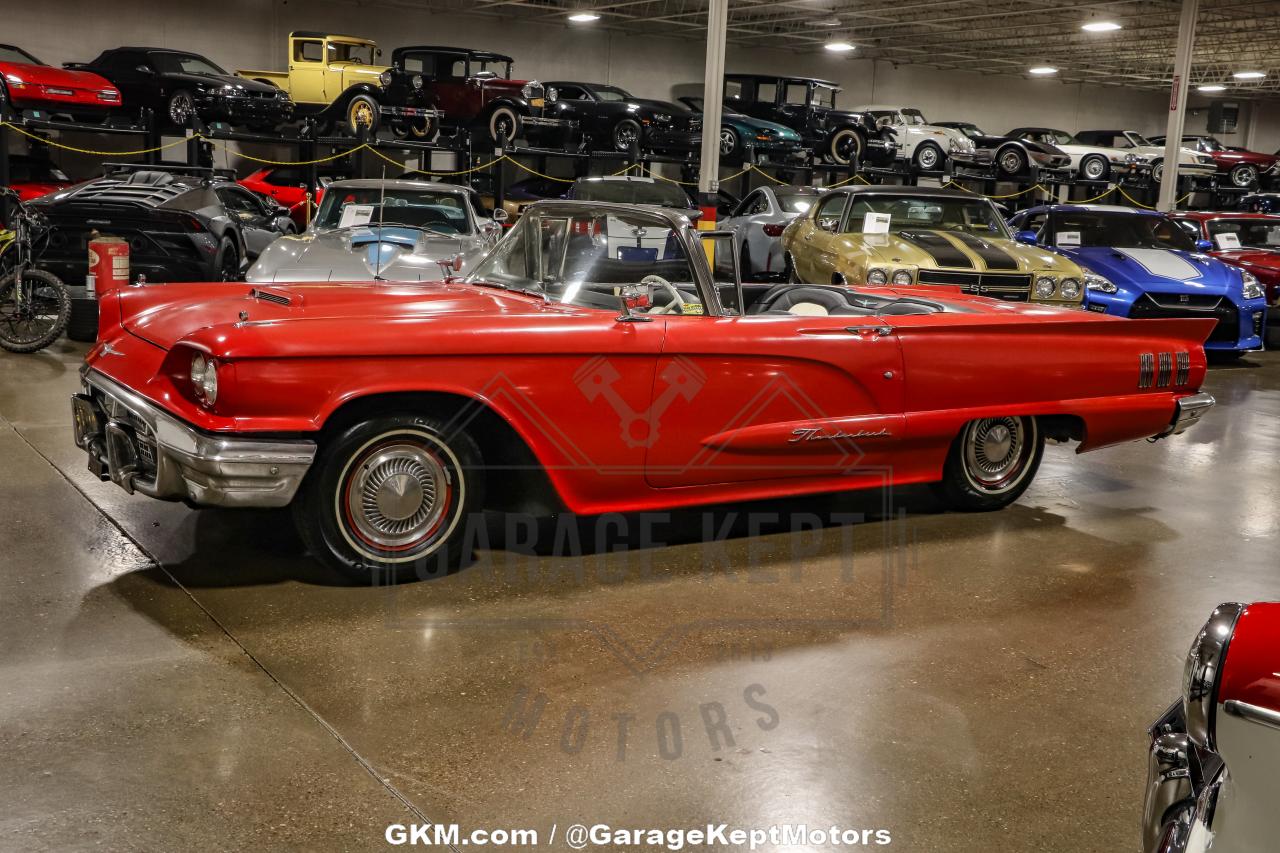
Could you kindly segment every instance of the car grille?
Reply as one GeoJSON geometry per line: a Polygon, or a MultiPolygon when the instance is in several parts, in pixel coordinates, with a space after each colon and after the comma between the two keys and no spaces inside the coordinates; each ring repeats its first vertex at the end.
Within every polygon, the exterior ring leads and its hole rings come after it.
{"type": "Polygon", "coordinates": [[[1211,342],[1233,342],[1239,339],[1239,312],[1234,304],[1222,297],[1199,295],[1187,295],[1184,303],[1182,295],[1160,294],[1146,294],[1132,305],[1128,317],[1135,319],[1192,318],[1214,318],[1219,321],[1207,340],[1211,342]]]}
{"type": "Polygon", "coordinates": [[[1010,274],[948,271],[921,269],[917,277],[921,284],[958,285],[963,292],[997,298],[1009,301],[1029,301],[1031,278],[1030,274],[1010,274]]]}
{"type": "Polygon", "coordinates": [[[151,483],[156,479],[158,447],[156,438],[149,424],[116,398],[96,388],[89,388],[90,395],[108,419],[127,428],[131,439],[138,463],[137,479],[151,483]]]}

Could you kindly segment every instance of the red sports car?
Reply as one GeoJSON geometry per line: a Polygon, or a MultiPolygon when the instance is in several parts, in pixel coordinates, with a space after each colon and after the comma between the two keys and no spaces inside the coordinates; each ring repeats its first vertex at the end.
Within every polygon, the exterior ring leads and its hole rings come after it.
{"type": "MultiPolygon", "coordinates": [[[[1183,146],[1213,158],[1219,175],[1224,177],[1229,185],[1238,188],[1254,188],[1259,186],[1263,177],[1275,177],[1280,169],[1280,156],[1227,147],[1214,137],[1206,135],[1185,135],[1181,138],[1183,146]]],[[[1163,146],[1165,137],[1152,137],[1152,142],[1163,146]]]]}
{"type": "MultiPolygon", "coordinates": [[[[300,229],[305,228],[309,220],[306,204],[306,172],[298,166],[261,168],[237,182],[253,191],[269,197],[288,210],[291,217],[300,229]]],[[[324,186],[329,182],[351,176],[346,167],[337,167],[333,164],[319,164],[317,174],[321,185],[313,197],[312,204],[317,207],[323,198],[324,186]]]]}
{"type": "Polygon", "coordinates": [[[1280,799],[1275,782],[1276,767],[1280,765],[1280,601],[1248,604],[1226,603],[1216,608],[1192,643],[1185,662],[1181,696],[1149,729],[1148,777],[1143,822],[1143,853],[1247,853],[1276,849],[1276,814],[1280,799]]]}
{"type": "Polygon", "coordinates": [[[74,185],[73,181],[50,160],[40,157],[28,155],[10,155],[10,187],[15,190],[23,201],[31,200],[74,185]]]}
{"type": "Polygon", "coordinates": [[[57,68],[43,63],[30,54],[15,46],[0,44],[0,104],[7,102],[17,110],[42,110],[55,114],[66,114],[76,119],[100,119],[109,111],[120,107],[122,102],[120,91],[103,77],[90,72],[57,68]]]}
{"type": "MultiPolygon", "coordinates": [[[[741,285],[735,276],[731,233],[695,231],[684,216],[660,208],[595,202],[536,202],[467,278],[423,284],[145,285],[101,295],[99,343],[88,355],[73,407],[77,445],[88,452],[90,470],[132,492],[200,505],[292,508],[312,554],[359,580],[398,579],[456,564],[475,547],[481,508],[601,514],[932,482],[946,506],[967,511],[1000,509],[1020,496],[1039,467],[1046,439],[1079,441],[1081,450],[1182,432],[1214,404],[1200,389],[1212,319],[1132,320],[964,295],[956,288],[851,288],[833,285],[741,285]]],[[[432,225],[397,207],[365,204],[350,215],[369,223],[371,254],[380,238],[411,241],[432,225]]]]}
{"type": "MultiPolygon", "coordinates": [[[[1249,213],[1183,211],[1170,214],[1184,225],[1196,239],[1213,243],[1209,254],[1227,263],[1252,273],[1265,290],[1269,306],[1280,309],[1280,215],[1249,213]]],[[[1271,313],[1272,321],[1280,320],[1280,316],[1271,313]]]]}

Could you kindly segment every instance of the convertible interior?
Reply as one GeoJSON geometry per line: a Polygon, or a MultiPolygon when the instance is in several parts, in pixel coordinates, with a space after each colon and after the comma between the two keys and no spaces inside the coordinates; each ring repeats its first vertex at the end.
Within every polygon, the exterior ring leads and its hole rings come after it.
{"type": "MultiPolygon", "coordinates": [[[[753,300],[751,292],[744,287],[748,315],[851,316],[890,316],[923,315],[962,310],[923,298],[873,295],[836,285],[782,284],[773,286],[753,300]]],[[[728,299],[730,305],[733,298],[722,290],[722,300],[728,299]]]]}

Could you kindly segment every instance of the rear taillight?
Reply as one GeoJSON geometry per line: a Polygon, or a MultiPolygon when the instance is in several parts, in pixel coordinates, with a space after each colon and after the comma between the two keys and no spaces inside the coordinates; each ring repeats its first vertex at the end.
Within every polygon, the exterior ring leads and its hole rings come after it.
{"type": "Polygon", "coordinates": [[[780,237],[783,233],[786,226],[783,224],[765,224],[763,227],[763,231],[767,236],[774,237],[780,237]]]}

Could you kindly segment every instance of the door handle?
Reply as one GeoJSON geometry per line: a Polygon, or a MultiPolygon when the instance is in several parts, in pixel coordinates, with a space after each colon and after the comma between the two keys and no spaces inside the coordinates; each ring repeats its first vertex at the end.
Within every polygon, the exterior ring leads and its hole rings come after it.
{"type": "Polygon", "coordinates": [[[880,326],[854,326],[846,327],[846,331],[864,338],[869,337],[885,337],[893,334],[893,327],[882,325],[880,326]]]}

